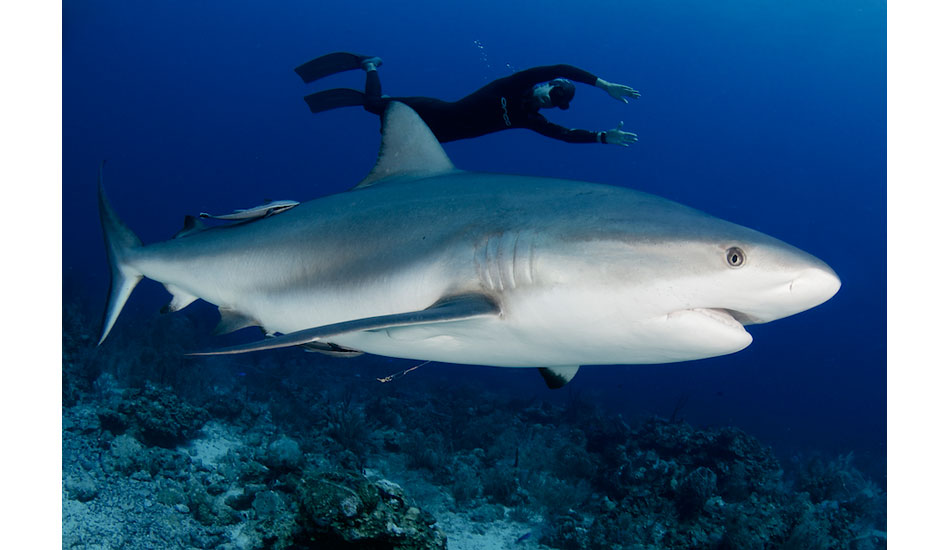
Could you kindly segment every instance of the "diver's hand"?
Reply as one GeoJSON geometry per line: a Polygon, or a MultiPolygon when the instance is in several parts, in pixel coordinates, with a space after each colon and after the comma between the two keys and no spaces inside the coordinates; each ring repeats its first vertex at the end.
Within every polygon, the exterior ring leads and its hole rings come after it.
{"type": "Polygon", "coordinates": [[[623,121],[621,121],[616,128],[607,130],[605,134],[605,139],[606,143],[628,147],[630,143],[638,142],[637,134],[633,133],[622,131],[623,121]]]}
{"type": "Polygon", "coordinates": [[[628,86],[609,82],[599,78],[596,82],[596,86],[606,91],[613,98],[628,104],[627,96],[635,99],[640,97],[642,95],[637,91],[628,86]]]}

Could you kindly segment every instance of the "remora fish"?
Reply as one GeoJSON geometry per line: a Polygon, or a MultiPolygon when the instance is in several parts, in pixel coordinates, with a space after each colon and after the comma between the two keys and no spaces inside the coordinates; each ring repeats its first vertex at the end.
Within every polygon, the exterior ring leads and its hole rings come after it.
{"type": "Polygon", "coordinates": [[[209,218],[223,220],[246,220],[266,217],[280,213],[290,209],[299,204],[299,202],[290,200],[280,200],[276,201],[271,201],[265,204],[246,209],[238,209],[229,214],[215,215],[203,212],[199,214],[199,218],[205,219],[209,218]]]}
{"type": "Polygon", "coordinates": [[[744,349],[753,339],[743,326],[779,319],[819,305],[835,295],[841,283],[833,270],[817,258],[771,237],[656,196],[612,186],[558,179],[466,172],[455,168],[422,120],[407,106],[395,102],[385,115],[382,145],[376,166],[365,180],[352,190],[306,202],[282,214],[234,226],[209,229],[145,246],[119,219],[105,198],[100,171],[99,206],[113,278],[100,341],[106,338],[131,291],[143,276],[163,283],[173,297],[168,310],[179,310],[199,298],[218,306],[222,315],[219,333],[255,325],[276,337],[206,353],[234,353],[300,345],[340,354],[363,352],[411,359],[510,367],[539,367],[550,387],[564,386],[576,373],[579,365],[665,363],[719,356],[744,349]]]}

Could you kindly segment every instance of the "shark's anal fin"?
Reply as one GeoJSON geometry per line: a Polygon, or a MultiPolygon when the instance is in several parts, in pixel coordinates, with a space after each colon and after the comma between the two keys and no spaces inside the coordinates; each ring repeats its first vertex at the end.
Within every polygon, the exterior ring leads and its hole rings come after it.
{"type": "Polygon", "coordinates": [[[556,366],[554,367],[542,367],[538,369],[543,378],[550,389],[558,389],[570,382],[579,370],[579,366],[556,366]]]}
{"type": "Polygon", "coordinates": [[[497,316],[501,313],[498,305],[489,297],[479,294],[468,294],[444,298],[422,310],[352,320],[303,330],[271,338],[261,341],[203,352],[190,353],[189,355],[218,355],[235,354],[309,344],[313,342],[324,342],[333,337],[348,333],[416,325],[421,325],[464,320],[479,317],[497,316]]]}
{"type": "Polygon", "coordinates": [[[171,302],[164,307],[161,311],[161,314],[178,311],[189,305],[199,298],[171,284],[166,284],[165,286],[167,291],[173,295],[171,302]]]}
{"type": "Polygon", "coordinates": [[[403,175],[412,175],[418,177],[434,176],[454,171],[455,167],[430,129],[414,110],[402,103],[394,101],[387,106],[382,118],[382,140],[376,165],[367,177],[354,188],[360,188],[373,185],[387,178],[403,175]]]}

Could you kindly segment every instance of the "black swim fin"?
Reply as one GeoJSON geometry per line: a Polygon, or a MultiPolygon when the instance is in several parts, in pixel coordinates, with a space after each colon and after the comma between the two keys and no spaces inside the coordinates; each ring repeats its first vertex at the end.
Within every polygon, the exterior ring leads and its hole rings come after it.
{"type": "Polygon", "coordinates": [[[361,68],[361,62],[369,57],[345,52],[337,52],[322,56],[307,62],[295,68],[295,72],[302,78],[305,83],[309,83],[333,74],[349,70],[361,68]]]}
{"type": "Polygon", "coordinates": [[[324,111],[341,107],[356,106],[360,106],[364,105],[364,94],[356,90],[342,88],[338,88],[314,93],[304,97],[312,113],[318,113],[324,111]]]}

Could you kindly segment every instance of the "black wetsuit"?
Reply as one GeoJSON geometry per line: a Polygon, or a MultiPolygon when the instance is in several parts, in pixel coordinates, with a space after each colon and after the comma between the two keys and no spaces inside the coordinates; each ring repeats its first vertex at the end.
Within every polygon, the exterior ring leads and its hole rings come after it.
{"type": "Polygon", "coordinates": [[[526,128],[546,136],[572,143],[598,143],[598,133],[586,130],[565,128],[549,121],[539,113],[533,94],[534,86],[558,78],[564,78],[594,86],[597,79],[595,75],[570,65],[561,64],[528,69],[494,81],[453,103],[429,97],[382,97],[379,77],[376,71],[368,71],[364,101],[364,107],[367,111],[381,115],[390,101],[398,101],[406,104],[417,112],[441,143],[475,137],[510,128],[526,128]]]}

